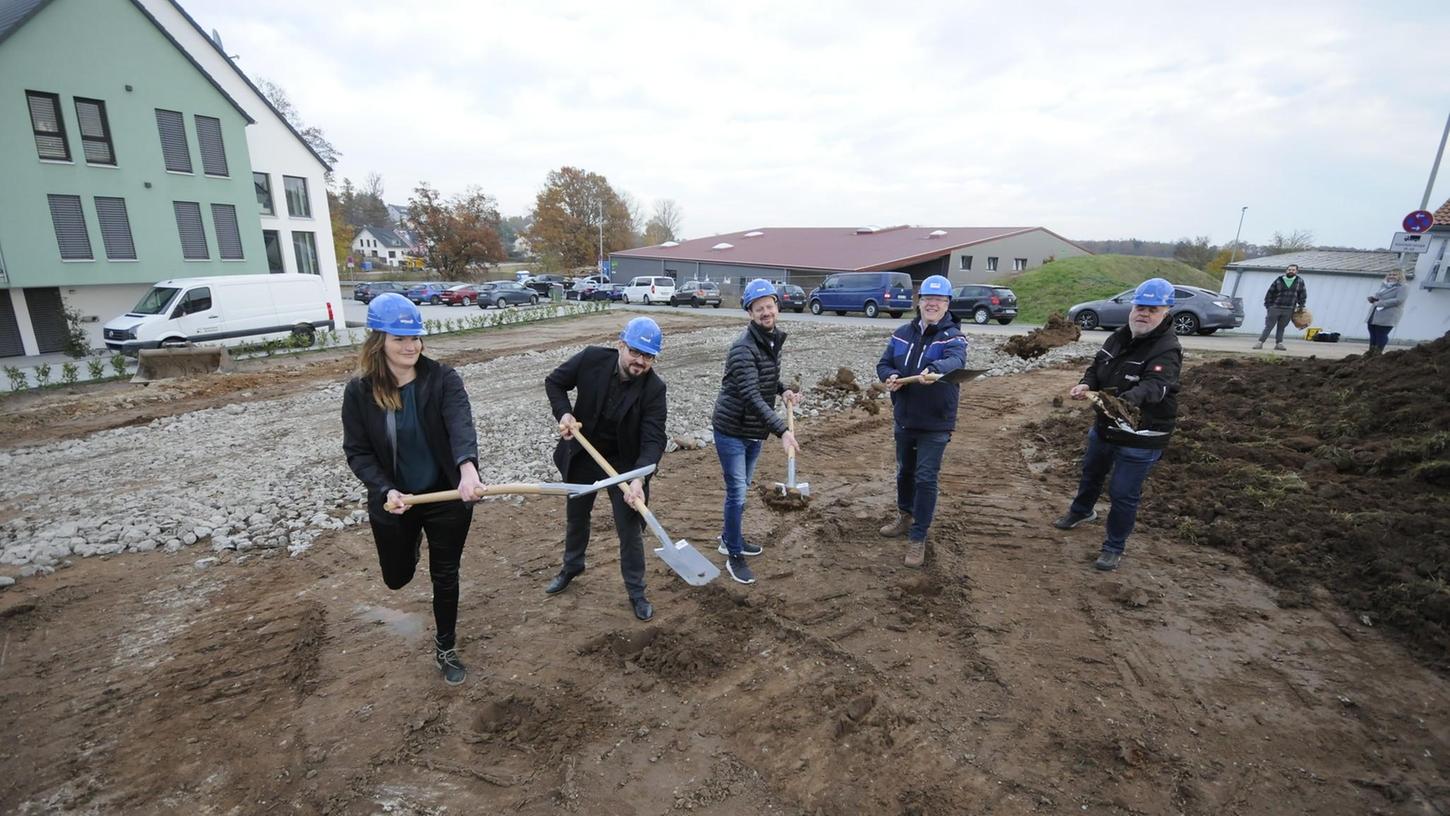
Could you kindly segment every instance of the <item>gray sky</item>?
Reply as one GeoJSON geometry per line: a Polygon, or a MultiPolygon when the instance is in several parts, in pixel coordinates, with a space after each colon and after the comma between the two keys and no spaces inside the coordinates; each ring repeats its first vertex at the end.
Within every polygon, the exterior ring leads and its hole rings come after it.
{"type": "MultiPolygon", "coordinates": [[[[1232,240],[1242,205],[1249,206],[1242,239],[1263,243],[1277,230],[1308,229],[1320,244],[1385,247],[1404,214],[1418,206],[1450,104],[1450,65],[1445,42],[1450,3],[1416,3],[1395,12],[1385,3],[886,3],[473,2],[348,0],[182,0],[204,29],[216,28],[245,71],[283,85],[308,123],[320,126],[343,153],[338,176],[383,175],[389,202],[403,203],[420,179],[452,194],[474,184],[496,197],[505,215],[526,213],[549,170],[571,164],[602,174],[645,206],[660,197],[678,201],[688,237],[760,226],[862,225],[1045,226],[1072,238],[1172,238],[1207,233],[1216,244],[1232,240]]],[[[1430,210],[1450,198],[1450,166],[1437,181],[1430,210]]]]}

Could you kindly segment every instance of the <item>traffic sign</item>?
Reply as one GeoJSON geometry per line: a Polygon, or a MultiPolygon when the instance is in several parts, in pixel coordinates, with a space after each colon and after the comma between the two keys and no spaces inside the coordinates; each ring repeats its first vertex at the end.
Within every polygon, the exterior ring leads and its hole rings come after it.
{"type": "Polygon", "coordinates": [[[1411,233],[1422,233],[1430,229],[1433,225],[1434,218],[1432,213],[1426,210],[1417,210],[1408,214],[1404,219],[1402,223],[1404,230],[1411,233]]]}
{"type": "Polygon", "coordinates": [[[1390,251],[1408,253],[1425,253],[1429,248],[1431,236],[1420,233],[1399,232],[1395,234],[1390,247],[1390,251]]]}

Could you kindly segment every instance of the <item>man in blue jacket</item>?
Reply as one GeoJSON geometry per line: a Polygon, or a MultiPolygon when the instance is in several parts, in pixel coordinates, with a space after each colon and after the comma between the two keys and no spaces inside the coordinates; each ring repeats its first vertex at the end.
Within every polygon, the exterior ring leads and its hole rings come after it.
{"type": "Polygon", "coordinates": [[[904,565],[918,569],[925,561],[927,533],[933,518],[938,492],[938,475],[943,455],[956,423],[959,389],[958,384],[938,381],[941,376],[965,367],[968,342],[949,312],[952,290],[951,282],[942,275],[932,275],[922,282],[918,300],[917,318],[895,330],[877,366],[878,377],[888,386],[893,404],[897,470],[897,518],[879,530],[885,537],[909,536],[904,565]],[[902,385],[897,379],[918,374],[926,375],[927,382],[902,385]]]}

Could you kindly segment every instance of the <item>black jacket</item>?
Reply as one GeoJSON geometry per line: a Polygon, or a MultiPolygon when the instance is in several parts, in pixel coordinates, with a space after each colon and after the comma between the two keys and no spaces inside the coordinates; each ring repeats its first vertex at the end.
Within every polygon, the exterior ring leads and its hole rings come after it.
{"type": "Polygon", "coordinates": [[[1297,311],[1305,306],[1307,298],[1307,288],[1302,274],[1296,274],[1292,284],[1288,286],[1284,285],[1284,275],[1276,276],[1266,292],[1264,304],[1266,308],[1288,309],[1297,311]]]}
{"type": "MultiPolygon", "coordinates": [[[[478,462],[477,442],[470,403],[460,375],[449,366],[420,355],[416,366],[415,393],[420,420],[430,452],[441,469],[453,465],[452,471],[440,472],[440,481],[455,485],[458,481],[457,467],[468,461],[478,462]]],[[[382,513],[388,491],[398,488],[396,483],[397,463],[395,413],[379,408],[373,398],[371,383],[363,378],[353,378],[345,387],[342,411],[343,445],[349,467],[368,488],[369,512],[382,513]]]]}
{"type": "MultiPolygon", "coordinates": [[[[965,367],[968,342],[948,311],[939,322],[923,329],[921,318],[915,319],[895,330],[877,364],[877,376],[882,382],[894,374],[901,377],[914,375],[929,371],[943,375],[965,367]]],[[[954,431],[957,416],[960,388],[958,384],[940,381],[930,384],[911,384],[891,393],[895,423],[905,429],[923,431],[954,431]]]]}
{"type": "Polygon", "coordinates": [[[780,381],[780,353],[787,334],[777,329],[767,332],[752,321],[729,349],[719,392],[712,417],[713,430],[728,436],[747,439],[766,439],[771,433],[782,436],[788,429],[785,419],[774,411],[775,398],[785,390],[780,381]]]}
{"type": "Polygon", "coordinates": [[[1163,431],[1166,435],[1154,437],[1140,437],[1121,431],[1098,413],[1096,427],[1100,437],[1110,443],[1141,448],[1165,448],[1176,423],[1177,397],[1182,359],[1181,344],[1173,332],[1171,319],[1165,318],[1157,329],[1135,340],[1127,326],[1114,330],[1080,380],[1092,389],[1109,393],[1142,411],[1137,430],[1163,431]]]}
{"type": "MultiPolygon", "coordinates": [[[[608,379],[618,367],[618,349],[588,346],[556,368],[545,378],[545,389],[555,420],[570,412],[582,425],[585,436],[589,437],[603,410],[603,401],[608,388],[608,379]],[[577,394],[574,404],[570,402],[568,392],[576,388],[577,394]]],[[[667,413],[666,384],[652,369],[644,375],[641,385],[627,390],[625,407],[617,429],[617,449],[621,452],[611,464],[621,472],[659,463],[666,447],[665,425],[667,413]]],[[[577,440],[561,438],[554,454],[554,461],[564,479],[568,478],[570,464],[576,456],[587,454],[577,440]]]]}

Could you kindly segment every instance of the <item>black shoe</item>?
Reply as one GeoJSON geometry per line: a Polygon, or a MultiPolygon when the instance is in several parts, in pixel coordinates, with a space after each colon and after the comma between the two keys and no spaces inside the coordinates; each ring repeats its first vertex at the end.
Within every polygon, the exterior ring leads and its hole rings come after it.
{"type": "Polygon", "coordinates": [[[726,568],[732,579],[743,584],[753,584],[756,580],[753,574],[746,562],[744,556],[728,556],[726,562],[726,568]]]}
{"type": "Polygon", "coordinates": [[[544,590],[547,594],[553,595],[563,591],[578,573],[569,573],[560,571],[546,586],[544,590]]]}
{"type": "Polygon", "coordinates": [[[1055,520],[1053,524],[1056,528],[1064,530],[1072,529],[1084,523],[1094,521],[1099,517],[1097,513],[1094,509],[1085,515],[1079,514],[1069,510],[1065,515],[1055,520]]]}
{"type": "Polygon", "coordinates": [[[464,682],[466,675],[466,670],[459,657],[455,648],[444,649],[435,642],[435,661],[443,676],[444,681],[449,685],[458,685],[464,682]]]}
{"type": "Polygon", "coordinates": [[[645,597],[630,598],[635,617],[641,621],[648,621],[652,619],[654,612],[652,605],[645,597]]]}
{"type": "Polygon", "coordinates": [[[1096,569],[1104,571],[1117,570],[1122,554],[1103,550],[1093,565],[1096,569]]]}
{"type": "MultiPolygon", "coordinates": [[[[747,540],[743,543],[742,554],[746,556],[757,556],[763,553],[763,549],[760,545],[754,544],[747,540]]],[[[727,546],[723,541],[723,536],[717,536],[717,552],[723,555],[729,555],[729,551],[727,546]]]]}

